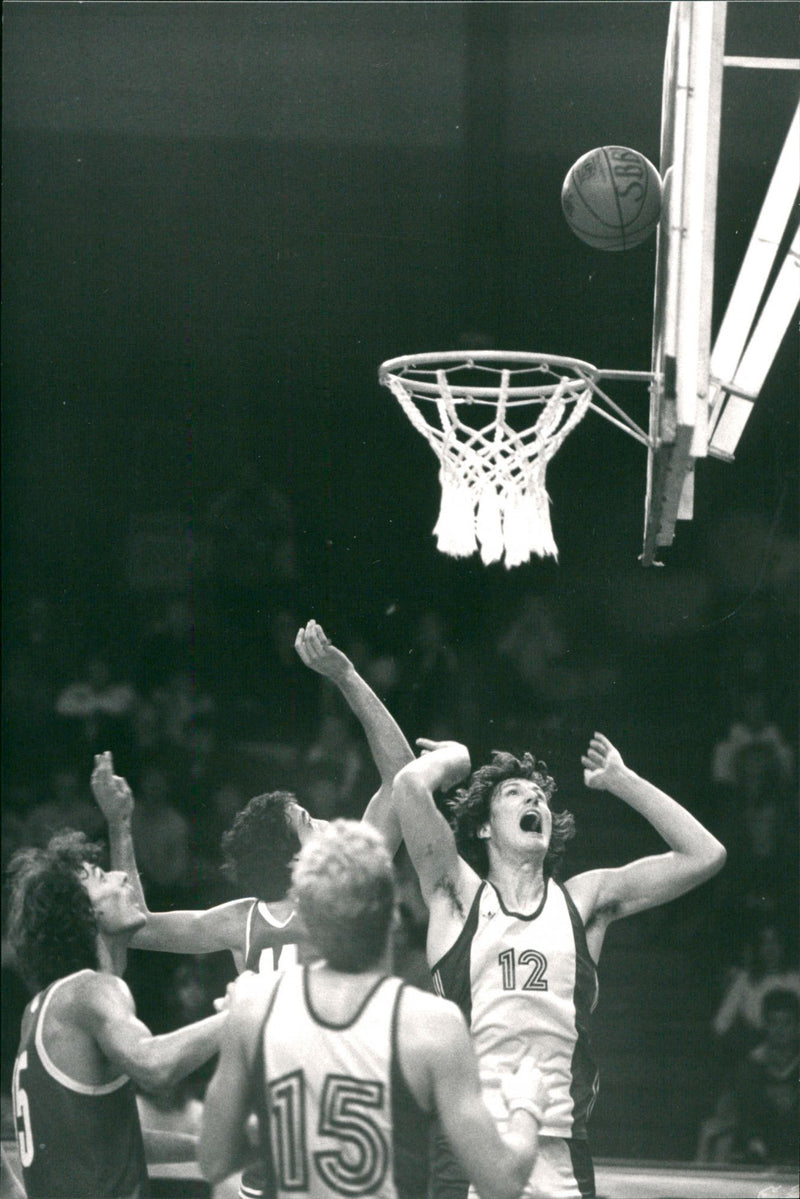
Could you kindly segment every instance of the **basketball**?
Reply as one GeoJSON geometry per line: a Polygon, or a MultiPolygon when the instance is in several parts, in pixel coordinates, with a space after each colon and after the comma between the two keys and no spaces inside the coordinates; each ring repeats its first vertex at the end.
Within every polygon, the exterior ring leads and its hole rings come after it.
{"type": "Polygon", "coordinates": [[[597,249],[612,251],[627,250],[640,244],[653,233],[660,219],[662,196],[662,183],[659,173],[650,161],[636,150],[619,146],[606,146],[591,150],[575,162],[567,174],[562,188],[561,201],[563,211],[570,228],[585,243],[597,249]]]}

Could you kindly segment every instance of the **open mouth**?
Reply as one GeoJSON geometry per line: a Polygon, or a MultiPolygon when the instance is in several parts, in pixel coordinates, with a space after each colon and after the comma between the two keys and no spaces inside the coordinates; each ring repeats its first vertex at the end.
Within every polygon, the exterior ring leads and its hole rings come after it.
{"type": "Polygon", "coordinates": [[[541,832],[541,819],[539,813],[535,811],[529,811],[524,813],[520,820],[520,827],[523,832],[541,832]]]}

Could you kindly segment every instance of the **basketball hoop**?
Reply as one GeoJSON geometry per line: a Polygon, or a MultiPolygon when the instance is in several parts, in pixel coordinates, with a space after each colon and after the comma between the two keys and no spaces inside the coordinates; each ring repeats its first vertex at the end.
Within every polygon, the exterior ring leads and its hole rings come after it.
{"type": "MultiPolygon", "coordinates": [[[[648,436],[599,389],[598,380],[604,372],[578,359],[532,353],[482,350],[408,355],[385,361],[379,369],[379,381],[395,396],[414,428],[426,438],[440,462],[441,506],[434,532],[439,550],[458,559],[479,551],[485,565],[503,560],[507,569],[528,561],[531,555],[559,557],[552,531],[545,477],[547,464],[598,397],[608,402],[621,419],[599,412],[648,445],[648,436]],[[530,409],[539,409],[532,424],[530,409]]],[[[613,372],[616,377],[651,378],[639,372],[613,372]]]]}

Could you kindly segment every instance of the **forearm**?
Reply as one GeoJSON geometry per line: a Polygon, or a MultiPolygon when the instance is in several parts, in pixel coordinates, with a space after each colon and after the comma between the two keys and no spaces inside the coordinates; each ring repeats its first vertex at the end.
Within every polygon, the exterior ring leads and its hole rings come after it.
{"type": "MultiPolygon", "coordinates": [[[[403,767],[396,781],[407,780],[418,790],[426,792],[431,796],[438,790],[447,790],[463,779],[470,769],[469,753],[465,746],[455,742],[449,742],[421,755],[403,767]]],[[[428,744],[422,740],[420,744],[428,744]]]]}
{"type": "Polygon", "coordinates": [[[129,817],[120,817],[108,821],[108,831],[111,869],[125,871],[136,895],[137,902],[145,913],[149,914],[136,860],[131,821],[129,817]]]}
{"type": "Polygon", "coordinates": [[[145,1088],[150,1087],[155,1090],[174,1084],[204,1064],[218,1051],[221,1033],[227,1018],[227,1012],[222,1012],[169,1033],[153,1037],[146,1049],[143,1064],[144,1072],[139,1082],[145,1088]]]}
{"type": "Polygon", "coordinates": [[[242,1169],[256,1157],[256,1151],[246,1135],[247,1113],[241,1101],[239,1090],[221,1086],[216,1075],[209,1085],[206,1095],[201,1133],[198,1151],[198,1159],[203,1176],[212,1183],[220,1182],[235,1171],[242,1169]]]}
{"type": "Polygon", "coordinates": [[[350,708],[361,724],[368,742],[372,756],[383,783],[391,785],[399,770],[414,759],[414,754],[406,738],[394,718],[372,689],[352,666],[334,680],[350,708]]]}
{"type": "Polygon", "coordinates": [[[363,820],[377,830],[383,837],[389,854],[393,859],[403,839],[402,827],[396,809],[392,800],[392,786],[385,785],[380,788],[369,802],[363,816],[363,820]]]}
{"type": "Polygon", "coordinates": [[[634,809],[648,821],[674,852],[691,858],[707,860],[711,864],[721,864],[725,856],[724,847],[694,816],[668,795],[627,767],[621,767],[606,783],[607,789],[634,809]]]}
{"type": "Polygon", "coordinates": [[[170,1162],[177,1162],[196,1161],[199,1141],[195,1134],[142,1128],[146,1156],[148,1164],[156,1164],[170,1162]]]}
{"type": "Polygon", "coordinates": [[[460,1154],[461,1163],[482,1199],[518,1199],[528,1180],[535,1162],[538,1146],[538,1124],[528,1113],[514,1112],[511,1117],[508,1129],[502,1134],[498,1133],[492,1122],[489,1128],[477,1126],[460,1154]]]}

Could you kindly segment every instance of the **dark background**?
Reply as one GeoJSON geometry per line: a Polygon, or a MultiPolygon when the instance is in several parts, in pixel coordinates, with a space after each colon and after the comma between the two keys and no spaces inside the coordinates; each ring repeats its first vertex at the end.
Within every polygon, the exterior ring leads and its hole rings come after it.
{"type": "MultiPolygon", "coordinates": [[[[640,567],[646,451],[590,413],[550,466],[548,480],[560,563],[536,561],[512,571],[442,558],[431,539],[439,498],[435,458],[376,379],[379,362],[399,354],[483,344],[572,355],[611,369],[649,368],[655,241],[623,254],[603,254],[579,243],[560,214],[560,187],[569,165],[596,144],[632,145],[657,163],[667,3],[144,4],[7,3],[4,7],[3,294],[3,635],[14,640],[31,596],[46,596],[55,613],[70,666],[100,639],[119,673],[154,607],[176,594],[190,603],[195,678],[221,695],[257,672],[274,615],[320,619],[335,638],[366,637],[375,652],[403,660],[418,614],[437,610],[461,659],[481,664],[524,604],[542,603],[563,634],[562,663],[582,676],[579,702],[562,704],[539,745],[587,829],[575,865],[598,864],[650,844],[611,802],[581,795],[577,760],[593,727],[603,728],[635,766],[713,823],[708,759],[733,714],[728,683],[753,647],[760,653],[773,717],[793,742],[797,719],[797,332],[787,338],[731,465],[709,460],[698,465],[695,521],[680,528],[661,570],[640,567]],[[258,536],[227,537],[212,516],[232,487],[254,521],[276,510],[291,562],[260,560],[258,536]]],[[[670,914],[611,940],[598,1037],[608,1088],[595,1120],[598,1152],[689,1156],[701,1101],[657,1056],[686,1041],[685,1024],[620,1033],[614,1013],[639,1009],[619,988],[643,938],[660,952],[652,971],[677,971],[672,1001],[680,1007],[712,930],[691,906],[669,909],[687,936],[668,933],[670,914]],[[640,1106],[626,1124],[614,1099],[635,1085],[614,1063],[646,1053],[687,1112],[677,1135],[640,1106]]],[[[797,90],[792,73],[727,72],[724,101],[714,326],[718,325],[786,130],[797,90]]],[[[796,44],[794,4],[730,4],[728,53],[787,55],[796,44]]],[[[455,734],[469,740],[476,759],[512,729],[515,693],[494,676],[455,734]]],[[[689,1028],[704,1028],[717,981],[710,975],[695,986],[689,1028]]],[[[617,395],[642,425],[648,419],[645,387],[617,395]]]]}

